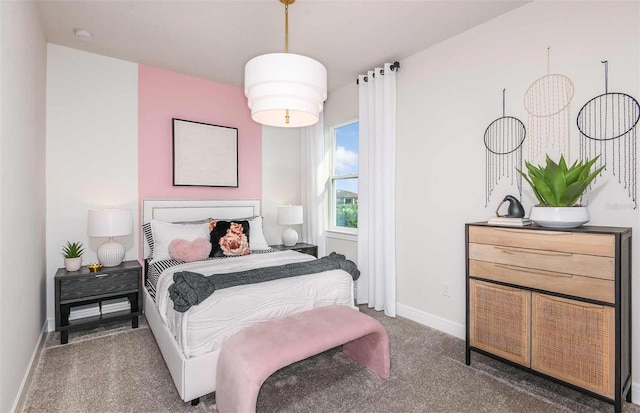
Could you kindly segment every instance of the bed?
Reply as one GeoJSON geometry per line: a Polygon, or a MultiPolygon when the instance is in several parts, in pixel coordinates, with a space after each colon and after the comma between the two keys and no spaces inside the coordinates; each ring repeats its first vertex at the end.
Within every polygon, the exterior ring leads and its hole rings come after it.
{"type": "MultiPolygon", "coordinates": [[[[147,234],[151,223],[158,226],[162,223],[188,223],[183,231],[187,228],[199,228],[197,223],[213,218],[221,220],[246,220],[250,223],[249,240],[252,253],[248,255],[210,259],[185,263],[173,260],[164,260],[156,242],[156,250],[147,242],[148,234],[144,238],[144,257],[154,257],[145,261],[146,275],[144,294],[144,309],[146,317],[181,398],[185,401],[197,401],[199,397],[215,391],[217,362],[221,346],[232,334],[249,325],[326,305],[340,304],[354,308],[353,281],[352,276],[341,269],[254,284],[237,286],[216,291],[212,295],[183,313],[174,311],[167,289],[173,284],[173,273],[177,271],[190,271],[209,275],[294,262],[302,262],[316,259],[311,256],[293,251],[274,251],[269,248],[262,234],[262,220],[259,200],[144,200],[142,206],[142,222],[147,234]]],[[[172,231],[179,227],[171,225],[172,231]]]]}

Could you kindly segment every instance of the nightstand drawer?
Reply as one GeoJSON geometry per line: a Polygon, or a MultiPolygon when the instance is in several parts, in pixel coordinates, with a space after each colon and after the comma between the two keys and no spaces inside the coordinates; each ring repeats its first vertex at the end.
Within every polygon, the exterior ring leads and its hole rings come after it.
{"type": "Polygon", "coordinates": [[[139,274],[137,271],[126,271],[128,272],[104,273],[99,273],[92,275],[61,280],[60,299],[62,301],[116,293],[138,290],[139,274]]]}
{"type": "Polygon", "coordinates": [[[306,254],[313,255],[318,254],[314,251],[316,251],[317,247],[302,247],[298,248],[291,248],[292,251],[294,251],[306,254]]]}
{"type": "Polygon", "coordinates": [[[271,245],[270,247],[276,250],[283,251],[290,250],[306,254],[311,255],[317,258],[318,256],[318,248],[316,245],[304,243],[297,243],[292,246],[286,246],[282,244],[276,245],[271,245]]]}

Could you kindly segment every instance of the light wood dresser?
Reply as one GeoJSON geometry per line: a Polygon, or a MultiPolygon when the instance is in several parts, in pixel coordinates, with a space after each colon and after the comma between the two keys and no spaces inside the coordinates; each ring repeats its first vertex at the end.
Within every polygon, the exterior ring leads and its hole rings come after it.
{"type": "Polygon", "coordinates": [[[612,404],[616,413],[621,412],[623,399],[631,400],[631,228],[585,226],[568,230],[555,230],[536,226],[521,228],[490,226],[484,223],[466,224],[466,272],[467,278],[466,343],[466,365],[470,364],[472,351],[492,357],[562,383],[612,404]]]}

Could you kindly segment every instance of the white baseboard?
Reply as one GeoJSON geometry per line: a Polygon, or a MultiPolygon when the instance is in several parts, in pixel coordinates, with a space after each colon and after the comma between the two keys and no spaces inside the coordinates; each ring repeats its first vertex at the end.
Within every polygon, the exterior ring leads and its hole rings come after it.
{"type": "Polygon", "coordinates": [[[49,318],[47,321],[47,330],[48,332],[52,332],[55,331],[55,318],[49,318]]]}
{"type": "MultiPolygon", "coordinates": [[[[466,337],[466,330],[465,326],[420,310],[401,304],[397,304],[396,309],[397,315],[411,320],[464,340],[466,337]]],[[[633,404],[637,404],[640,405],[640,383],[632,382],[631,388],[631,392],[633,404]]]]}
{"type": "Polygon", "coordinates": [[[49,320],[45,320],[42,327],[39,337],[24,375],[23,379],[19,388],[17,394],[10,412],[13,413],[17,411],[23,401],[23,396],[27,396],[23,393],[27,384],[31,378],[31,374],[34,361],[37,360],[40,353],[44,344],[44,338],[48,330],[49,320]]]}
{"type": "Polygon", "coordinates": [[[632,382],[631,389],[632,403],[638,405],[640,405],[640,383],[636,383],[632,382]]]}
{"type": "Polygon", "coordinates": [[[404,317],[411,320],[435,329],[451,335],[464,340],[466,336],[465,326],[451,321],[402,304],[397,304],[396,309],[397,315],[404,317]]]}

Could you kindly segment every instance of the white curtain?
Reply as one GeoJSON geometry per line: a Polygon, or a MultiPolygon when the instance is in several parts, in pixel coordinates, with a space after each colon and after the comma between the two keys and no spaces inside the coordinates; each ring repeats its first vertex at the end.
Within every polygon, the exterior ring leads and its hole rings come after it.
{"type": "Polygon", "coordinates": [[[391,69],[391,64],[387,63],[383,68],[377,68],[366,75],[359,76],[359,163],[358,226],[358,266],[361,272],[357,287],[357,303],[365,303],[377,310],[384,310],[385,314],[392,317],[396,316],[396,261],[395,216],[396,124],[396,71],[391,69]]]}
{"type": "Polygon", "coordinates": [[[321,112],[319,121],[315,124],[301,129],[302,174],[301,181],[303,212],[303,221],[301,241],[318,246],[318,257],[325,256],[325,218],[327,214],[326,197],[327,169],[325,160],[324,125],[324,120],[321,112]]]}

